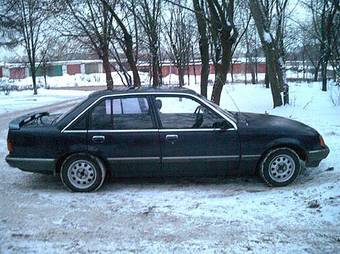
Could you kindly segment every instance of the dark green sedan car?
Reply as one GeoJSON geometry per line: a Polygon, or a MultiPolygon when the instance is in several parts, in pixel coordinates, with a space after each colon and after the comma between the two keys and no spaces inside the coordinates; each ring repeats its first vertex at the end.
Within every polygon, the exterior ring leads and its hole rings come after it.
{"type": "Polygon", "coordinates": [[[99,189],[104,181],[106,174],[119,177],[146,176],[202,176],[207,177],[258,173],[269,186],[284,186],[294,181],[303,165],[312,167],[318,166],[321,160],[328,156],[329,150],[319,133],[310,127],[299,122],[267,114],[235,113],[224,110],[193,91],[186,89],[145,89],[147,88],[95,92],[69,112],[59,115],[50,115],[46,112],[26,115],[13,120],[9,125],[8,138],[9,155],[5,158],[9,165],[26,171],[60,175],[62,181],[69,190],[87,192],[99,189]]]}

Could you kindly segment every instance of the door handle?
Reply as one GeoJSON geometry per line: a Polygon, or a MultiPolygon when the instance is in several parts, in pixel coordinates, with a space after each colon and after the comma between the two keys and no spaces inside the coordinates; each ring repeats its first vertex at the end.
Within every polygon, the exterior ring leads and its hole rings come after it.
{"type": "Polygon", "coordinates": [[[104,143],[105,139],[105,136],[93,136],[92,139],[93,142],[96,143],[104,143]]]}
{"type": "Polygon", "coordinates": [[[178,139],[178,135],[166,135],[166,140],[172,142],[172,143],[178,139]]]}

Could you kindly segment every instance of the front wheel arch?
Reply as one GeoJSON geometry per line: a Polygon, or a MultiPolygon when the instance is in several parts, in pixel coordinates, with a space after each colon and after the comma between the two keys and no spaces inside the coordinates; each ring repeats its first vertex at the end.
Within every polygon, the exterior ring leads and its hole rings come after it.
{"type": "Polygon", "coordinates": [[[268,153],[275,149],[283,148],[287,148],[293,150],[298,156],[302,161],[306,162],[307,158],[307,154],[305,150],[300,146],[296,144],[291,144],[280,144],[274,145],[266,149],[262,154],[260,158],[257,163],[256,168],[256,173],[258,174],[261,164],[261,163],[268,153]]]}
{"type": "MultiPolygon", "coordinates": [[[[301,159],[298,154],[295,150],[289,147],[285,146],[280,146],[275,148],[269,149],[261,158],[258,163],[258,167],[257,171],[259,176],[263,179],[266,184],[272,187],[282,187],[287,185],[293,182],[300,173],[302,168],[301,159]],[[285,181],[279,181],[280,179],[275,180],[273,177],[269,177],[271,169],[270,165],[275,158],[279,156],[289,156],[289,153],[292,158],[294,162],[294,170],[290,178],[285,181]]],[[[286,170],[281,172],[285,178],[286,170]]]]}

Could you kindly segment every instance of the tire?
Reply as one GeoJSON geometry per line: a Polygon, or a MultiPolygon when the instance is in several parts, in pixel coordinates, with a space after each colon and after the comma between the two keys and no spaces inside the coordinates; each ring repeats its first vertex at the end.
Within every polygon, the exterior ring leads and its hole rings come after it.
{"type": "Polygon", "coordinates": [[[66,159],[62,165],[60,172],[60,176],[63,183],[70,191],[77,192],[90,192],[98,190],[102,185],[104,181],[106,173],[105,167],[101,161],[97,158],[91,155],[83,154],[75,154],[70,156],[66,159]]]}
{"type": "Polygon", "coordinates": [[[301,163],[299,157],[295,151],[289,148],[278,148],[272,150],[268,152],[262,161],[260,165],[259,173],[263,180],[270,186],[275,187],[279,187],[286,186],[293,182],[297,177],[300,173],[301,169],[301,163]]]}

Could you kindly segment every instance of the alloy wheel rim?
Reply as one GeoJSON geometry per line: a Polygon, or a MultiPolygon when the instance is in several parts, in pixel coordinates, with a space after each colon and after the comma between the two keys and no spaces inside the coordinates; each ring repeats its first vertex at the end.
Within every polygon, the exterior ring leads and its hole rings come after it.
{"type": "Polygon", "coordinates": [[[81,189],[85,189],[89,187],[95,182],[96,178],[96,171],[94,165],[88,161],[84,160],[78,160],[76,161],[75,161],[69,166],[67,174],[68,174],[68,178],[71,184],[77,188],[81,189]]]}
{"type": "Polygon", "coordinates": [[[288,155],[284,154],[285,155],[279,155],[273,158],[270,163],[269,166],[269,174],[272,179],[277,182],[284,182],[290,179],[293,175],[295,171],[295,163],[292,157],[288,155]]]}

